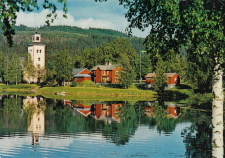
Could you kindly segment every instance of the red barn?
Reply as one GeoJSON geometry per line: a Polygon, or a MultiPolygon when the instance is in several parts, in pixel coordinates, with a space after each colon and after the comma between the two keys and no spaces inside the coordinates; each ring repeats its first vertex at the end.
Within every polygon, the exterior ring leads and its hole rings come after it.
{"type": "MultiPolygon", "coordinates": [[[[169,89],[179,84],[180,84],[180,76],[176,73],[163,73],[167,76],[167,80],[168,86],[167,85],[166,89],[169,89]]],[[[150,73],[145,76],[146,83],[148,88],[152,87],[154,82],[153,79],[156,75],[155,73],[150,73]]]]}
{"type": "Polygon", "coordinates": [[[119,81],[119,73],[120,69],[117,65],[113,65],[109,64],[110,65],[97,65],[91,69],[92,79],[93,82],[98,83],[118,83],[119,81]]]}
{"type": "Polygon", "coordinates": [[[91,71],[85,68],[75,68],[72,73],[73,77],[73,80],[79,83],[80,82],[87,80],[91,80],[91,71]]]}

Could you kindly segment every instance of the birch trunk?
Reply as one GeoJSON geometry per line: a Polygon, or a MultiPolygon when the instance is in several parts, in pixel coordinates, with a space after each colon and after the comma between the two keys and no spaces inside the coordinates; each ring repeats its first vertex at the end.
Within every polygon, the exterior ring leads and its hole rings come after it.
{"type": "Polygon", "coordinates": [[[213,127],[212,145],[212,156],[216,158],[223,158],[224,153],[223,144],[223,100],[224,102],[223,87],[222,83],[223,81],[222,79],[223,75],[223,71],[220,64],[217,63],[217,64],[214,69],[213,80],[213,93],[212,112],[212,123],[213,127]]]}

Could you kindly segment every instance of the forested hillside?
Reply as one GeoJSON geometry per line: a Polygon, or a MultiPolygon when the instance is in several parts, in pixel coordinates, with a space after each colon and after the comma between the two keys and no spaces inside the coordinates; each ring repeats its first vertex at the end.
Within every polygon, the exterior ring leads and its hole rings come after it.
{"type": "MultiPolygon", "coordinates": [[[[117,37],[122,37],[129,41],[134,49],[139,53],[140,49],[144,49],[143,44],[144,39],[135,37],[129,37],[125,34],[117,31],[105,29],[97,29],[93,28],[87,29],[82,29],[77,27],[63,26],[43,26],[37,30],[38,33],[42,34],[42,43],[46,44],[46,49],[47,58],[49,54],[54,54],[62,50],[66,50],[73,56],[79,55],[86,48],[95,48],[100,46],[104,43],[108,43],[114,41],[117,37]]],[[[4,53],[15,53],[20,56],[25,56],[25,53],[27,53],[27,45],[31,43],[31,37],[36,31],[36,28],[34,28],[23,26],[19,26],[15,28],[16,34],[14,37],[14,44],[12,48],[9,48],[6,39],[3,35],[3,31],[0,31],[1,36],[0,37],[0,50],[4,53]]]]}

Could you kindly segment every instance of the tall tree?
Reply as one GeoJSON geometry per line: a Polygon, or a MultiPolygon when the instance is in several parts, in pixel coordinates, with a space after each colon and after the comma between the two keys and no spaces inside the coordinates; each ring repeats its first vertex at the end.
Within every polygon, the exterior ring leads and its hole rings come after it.
{"type": "Polygon", "coordinates": [[[213,94],[213,101],[212,105],[213,113],[213,134],[214,136],[212,142],[214,151],[219,151],[219,155],[212,155],[214,156],[223,157],[223,105],[224,99],[222,83],[223,70],[222,65],[224,62],[224,42],[225,44],[224,31],[225,9],[224,0],[184,0],[180,1],[174,0],[168,0],[164,1],[158,0],[120,0],[121,4],[122,4],[129,9],[126,16],[130,22],[129,28],[132,28],[136,27],[140,29],[144,29],[151,25],[151,30],[150,34],[145,41],[146,48],[152,55],[153,62],[157,62],[159,56],[166,60],[166,59],[170,58],[171,54],[178,53],[178,51],[183,45],[187,51],[187,55],[192,55],[192,58],[188,60],[197,59],[200,63],[203,56],[213,59],[211,63],[213,78],[212,88],[213,94]]]}
{"type": "Polygon", "coordinates": [[[160,92],[164,91],[164,90],[167,85],[167,76],[164,74],[165,70],[164,65],[163,67],[163,62],[160,60],[159,60],[156,66],[155,77],[154,75],[153,81],[154,79],[153,87],[155,91],[160,92]]]}
{"type": "Polygon", "coordinates": [[[13,54],[10,55],[5,57],[4,69],[4,73],[3,78],[4,76],[4,80],[8,85],[8,83],[13,84],[13,83],[16,84],[21,81],[21,70],[19,58],[17,55],[13,54]]]}
{"type": "Polygon", "coordinates": [[[4,55],[1,51],[0,53],[0,81],[3,81],[4,67],[4,55]]]}
{"type": "Polygon", "coordinates": [[[37,83],[39,84],[46,79],[46,68],[44,67],[40,67],[40,65],[37,65],[36,71],[37,83]]]}
{"type": "Polygon", "coordinates": [[[23,79],[29,83],[30,84],[36,77],[36,69],[31,58],[31,56],[28,52],[25,57],[25,60],[23,62],[24,67],[23,74],[23,79]]]}
{"type": "Polygon", "coordinates": [[[151,64],[150,55],[148,54],[141,54],[140,57],[140,66],[138,65],[137,71],[138,69],[140,73],[140,70],[141,72],[138,77],[141,75],[141,76],[142,80],[148,73],[152,72],[152,68],[153,69],[151,64]]]}
{"type": "Polygon", "coordinates": [[[73,64],[72,59],[69,55],[69,53],[65,50],[66,51],[62,51],[57,54],[55,60],[55,67],[56,75],[56,79],[61,86],[63,82],[64,87],[65,85],[65,81],[69,80],[69,78],[70,80],[72,76],[73,64]]]}

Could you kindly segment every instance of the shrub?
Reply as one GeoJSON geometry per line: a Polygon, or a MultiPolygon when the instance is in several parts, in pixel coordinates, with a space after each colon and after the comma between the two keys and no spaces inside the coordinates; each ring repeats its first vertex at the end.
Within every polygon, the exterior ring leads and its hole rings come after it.
{"type": "Polygon", "coordinates": [[[89,80],[85,80],[87,81],[83,81],[79,83],[79,86],[83,87],[94,86],[96,85],[91,81],[89,80]]]}
{"type": "Polygon", "coordinates": [[[78,83],[76,81],[72,81],[71,87],[77,87],[78,83]]]}

